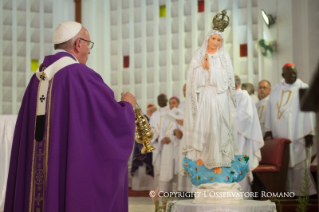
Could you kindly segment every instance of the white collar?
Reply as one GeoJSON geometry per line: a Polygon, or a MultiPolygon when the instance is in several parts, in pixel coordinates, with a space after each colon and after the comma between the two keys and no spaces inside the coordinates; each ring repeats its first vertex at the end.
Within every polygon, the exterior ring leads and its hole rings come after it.
{"type": "Polygon", "coordinates": [[[57,49],[53,51],[53,54],[56,54],[61,52],[65,52],[70,54],[74,57],[77,62],[79,62],[75,56],[71,53],[62,49],[57,49]]]}

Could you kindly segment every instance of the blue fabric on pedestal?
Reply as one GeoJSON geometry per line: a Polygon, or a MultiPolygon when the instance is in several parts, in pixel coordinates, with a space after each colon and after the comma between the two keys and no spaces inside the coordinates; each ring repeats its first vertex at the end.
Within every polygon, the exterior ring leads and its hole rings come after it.
{"type": "Polygon", "coordinates": [[[249,157],[246,155],[235,155],[235,160],[231,163],[231,167],[222,167],[222,172],[218,174],[215,174],[213,169],[207,169],[204,165],[198,166],[197,161],[191,160],[185,157],[184,156],[183,162],[184,172],[189,178],[193,185],[198,186],[202,184],[211,183],[229,183],[238,182],[243,180],[249,170],[249,162],[248,164],[249,157]]]}

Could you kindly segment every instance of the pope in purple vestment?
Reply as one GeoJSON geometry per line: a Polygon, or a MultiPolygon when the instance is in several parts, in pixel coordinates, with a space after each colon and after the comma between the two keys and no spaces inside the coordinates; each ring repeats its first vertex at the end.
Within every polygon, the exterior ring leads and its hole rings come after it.
{"type": "MultiPolygon", "coordinates": [[[[132,104],[126,101],[117,102],[114,98],[114,93],[103,81],[100,75],[85,65],[80,63],[71,64],[59,70],[49,82],[46,110],[42,140],[38,141],[34,137],[38,120],[36,116],[39,80],[35,75],[31,79],[26,89],[18,116],[14,135],[4,211],[9,212],[43,211],[48,212],[62,212],[67,211],[82,212],[117,212],[128,211],[128,160],[134,144],[135,124],[135,118],[132,104]]],[[[53,55],[46,56],[39,70],[43,70],[61,58],[70,57],[76,61],[79,57],[65,51],[61,51],[53,55]]],[[[76,45],[80,44],[84,49],[85,42],[76,39],[76,45]]]]}

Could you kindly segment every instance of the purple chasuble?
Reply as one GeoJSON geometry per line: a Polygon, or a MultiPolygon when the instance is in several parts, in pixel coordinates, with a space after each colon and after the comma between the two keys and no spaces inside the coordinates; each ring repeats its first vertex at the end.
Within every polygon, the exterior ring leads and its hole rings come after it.
{"type": "MultiPolygon", "coordinates": [[[[47,99],[44,134],[42,141],[35,141],[35,131],[38,88],[40,80],[34,75],[31,79],[23,98],[16,125],[12,148],[4,212],[60,212],[69,211],[86,212],[90,211],[117,212],[128,211],[128,174],[127,163],[134,144],[135,126],[135,116],[132,106],[127,102],[117,102],[114,98],[114,93],[103,81],[99,74],[82,64],[73,64],[63,68],[50,80],[47,99]]],[[[69,53],[62,52],[54,55],[46,56],[40,70],[47,67],[62,57],[68,56],[74,59],[69,53]]]]}

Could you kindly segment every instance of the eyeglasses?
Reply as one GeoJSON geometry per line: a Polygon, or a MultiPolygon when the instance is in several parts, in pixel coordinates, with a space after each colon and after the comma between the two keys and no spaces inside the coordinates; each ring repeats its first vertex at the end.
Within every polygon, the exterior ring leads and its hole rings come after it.
{"type": "Polygon", "coordinates": [[[87,42],[88,42],[88,48],[91,50],[93,48],[94,44],[94,42],[86,40],[82,38],[79,39],[87,42]]]}

